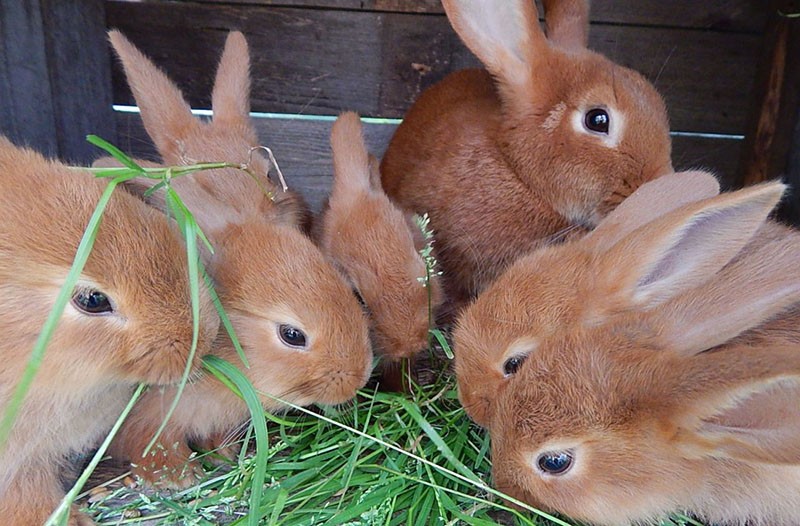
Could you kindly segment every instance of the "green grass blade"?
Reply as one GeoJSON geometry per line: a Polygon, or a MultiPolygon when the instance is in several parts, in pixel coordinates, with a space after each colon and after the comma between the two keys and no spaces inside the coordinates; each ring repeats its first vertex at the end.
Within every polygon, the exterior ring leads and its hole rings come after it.
{"type": "Polygon", "coordinates": [[[222,304],[216,291],[213,286],[213,282],[209,274],[203,268],[203,275],[210,295],[219,316],[222,324],[229,336],[239,357],[246,368],[250,367],[249,363],[242,347],[239,341],[229,317],[222,304]]]}
{"type": "Polygon", "coordinates": [[[191,347],[183,375],[177,387],[176,393],[157,431],[145,449],[143,456],[146,456],[155,444],[165,428],[179,402],[192,368],[199,338],[200,309],[199,288],[199,254],[197,244],[197,224],[188,209],[184,206],[179,197],[172,188],[167,188],[166,200],[175,215],[176,219],[182,230],[186,246],[187,263],[189,280],[193,327],[191,347]]]}
{"type": "Polygon", "coordinates": [[[144,173],[145,170],[132,159],[118,148],[96,135],[90,134],[85,138],[88,142],[104,150],[126,167],[139,173],[144,173]]]}
{"type": "Polygon", "coordinates": [[[59,322],[65,308],[72,295],[74,288],[87,261],[97,235],[102,220],[102,216],[114,190],[126,178],[118,178],[110,181],[101,196],[80,242],[70,270],[38,337],[31,352],[27,365],[0,422],[0,451],[4,448],[21,405],[41,365],[45,350],[59,322]]]}
{"type": "Polygon", "coordinates": [[[221,358],[212,355],[204,357],[203,362],[206,369],[226,376],[237,388],[250,411],[256,439],[256,456],[255,467],[251,484],[250,511],[247,522],[251,526],[258,526],[261,517],[260,505],[264,484],[267,465],[267,458],[269,447],[266,424],[260,399],[256,391],[246,376],[234,366],[221,358]]]}

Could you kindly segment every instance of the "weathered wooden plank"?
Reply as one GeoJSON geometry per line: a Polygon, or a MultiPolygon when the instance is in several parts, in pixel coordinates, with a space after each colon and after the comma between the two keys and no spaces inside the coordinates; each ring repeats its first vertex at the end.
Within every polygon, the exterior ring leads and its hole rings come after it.
{"type": "Polygon", "coordinates": [[[16,143],[28,145],[48,155],[57,155],[57,141],[53,132],[55,125],[55,111],[52,103],[44,38],[39,0],[0,0],[0,103],[0,131],[16,143]]]}
{"type": "MultiPolygon", "coordinates": [[[[694,0],[591,0],[591,21],[598,23],[609,23],[739,31],[761,32],[764,26],[765,16],[764,6],[751,0],[718,0],[711,2],[700,2],[694,0]]],[[[291,6],[316,8],[440,14],[444,12],[440,0],[197,0],[206,3],[226,4],[239,3],[278,6],[291,6]]]]}
{"type": "MultiPolygon", "coordinates": [[[[107,2],[108,26],[121,29],[181,85],[193,106],[207,108],[215,64],[228,29],[244,30],[253,51],[253,109],[260,111],[333,115],[344,109],[354,109],[365,115],[400,117],[421,90],[454,69],[477,64],[442,16],[288,8],[281,7],[180,3],[138,3],[111,1],[107,2]]],[[[593,26],[590,45],[653,79],[667,98],[673,129],[717,133],[742,133],[745,123],[744,108],[752,85],[760,39],[758,35],[679,29],[608,25],[593,26]]],[[[119,69],[114,70],[115,102],[130,103],[131,98],[119,69]]]]}
{"type": "MultiPolygon", "coordinates": [[[[311,120],[256,118],[254,120],[259,136],[265,145],[272,149],[290,186],[300,189],[317,211],[329,192],[332,167],[329,139],[332,120],[311,120]]],[[[738,157],[739,140],[708,139],[693,137],[675,137],[673,143],[673,158],[676,169],[701,168],[713,170],[727,187],[735,186],[735,181],[731,180],[738,157]]],[[[117,113],[115,118],[120,148],[136,156],[152,159],[158,159],[142,126],[140,116],[134,113],[117,113]]],[[[381,157],[397,125],[378,123],[364,123],[365,136],[369,150],[381,157]]]]}
{"type": "Polygon", "coordinates": [[[96,148],[85,141],[85,136],[91,133],[99,135],[111,141],[115,141],[110,78],[110,59],[105,36],[105,16],[103,0],[41,0],[42,16],[51,93],[55,115],[55,132],[60,159],[87,162],[95,156],[96,148]]]}

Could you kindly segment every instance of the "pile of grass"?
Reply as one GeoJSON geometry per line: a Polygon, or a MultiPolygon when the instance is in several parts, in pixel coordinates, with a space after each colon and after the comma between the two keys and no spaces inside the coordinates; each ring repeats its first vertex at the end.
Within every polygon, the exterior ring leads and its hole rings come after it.
{"type": "MultiPolygon", "coordinates": [[[[311,410],[295,406],[284,416],[265,414],[259,402],[258,394],[240,370],[247,363],[231,364],[212,356],[202,360],[206,371],[215,375],[245,400],[252,416],[249,425],[225,451],[240,451],[232,460],[214,451],[199,455],[208,475],[187,490],[160,494],[136,484],[122,484],[126,474],[104,481],[84,494],[80,493],[103,456],[106,447],[145,386],[139,386],[116,425],[46,525],[66,525],[68,507],[77,500],[102,525],[217,525],[221,524],[340,525],[439,525],[462,524],[569,525],[567,521],[543,513],[490,488],[489,434],[471,422],[458,402],[454,379],[447,371],[452,354],[442,332],[433,330],[431,340],[441,349],[431,357],[443,372],[430,385],[412,385],[410,395],[363,390],[353,402],[342,407],[311,410]],[[521,511],[509,508],[506,503],[514,503],[521,511]]],[[[36,371],[52,333],[90,251],[106,203],[117,185],[132,177],[149,177],[161,180],[155,188],[165,188],[172,213],[186,239],[188,268],[195,312],[198,308],[200,266],[197,243],[207,241],[178,195],[169,187],[171,178],[201,170],[223,167],[248,168],[220,163],[175,168],[145,169],[101,138],[90,139],[120,161],[124,168],[98,170],[97,176],[110,178],[110,184],[91,220],[57,304],[41,334],[15,398],[5,412],[0,427],[0,448],[36,371]]],[[[700,525],[683,516],[663,521],[663,526],[700,525]]],[[[429,244],[423,256],[429,265],[423,284],[427,284],[434,267],[429,244]]],[[[236,344],[236,339],[222,307],[216,302],[221,319],[236,344]]],[[[425,217],[419,223],[430,242],[425,217]]]]}

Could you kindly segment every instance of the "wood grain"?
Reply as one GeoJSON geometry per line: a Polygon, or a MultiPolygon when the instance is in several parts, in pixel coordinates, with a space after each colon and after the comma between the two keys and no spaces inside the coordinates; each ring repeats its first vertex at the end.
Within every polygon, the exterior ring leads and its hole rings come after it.
{"type": "MultiPolygon", "coordinates": [[[[253,109],[258,111],[334,115],[347,108],[368,116],[400,117],[422,90],[452,70],[479,64],[460,42],[444,16],[357,10],[330,10],[254,5],[107,1],[108,25],[122,30],[178,82],[194,107],[208,107],[215,64],[226,34],[231,28],[245,31],[253,53],[253,109]]],[[[758,34],[672,28],[603,24],[592,26],[589,45],[652,79],[666,97],[674,130],[741,134],[745,127],[747,102],[754,77],[760,42],[758,34]]],[[[131,97],[119,69],[114,70],[114,100],[118,103],[131,103],[131,97]]]]}
{"type": "MultiPolygon", "coordinates": [[[[747,31],[759,33],[763,30],[766,10],[757,2],[750,0],[717,0],[713,2],[699,2],[695,0],[591,0],[591,20],[596,23],[606,23],[742,31],[747,31]]],[[[204,3],[225,4],[238,3],[255,5],[300,7],[414,13],[444,14],[440,0],[197,0],[204,3]]]]}

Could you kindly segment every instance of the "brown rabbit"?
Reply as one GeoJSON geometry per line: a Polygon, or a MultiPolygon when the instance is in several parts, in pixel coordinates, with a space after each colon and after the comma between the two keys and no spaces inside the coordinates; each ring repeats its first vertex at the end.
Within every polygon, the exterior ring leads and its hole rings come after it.
{"type": "Polygon", "coordinates": [[[408,112],[391,141],[381,164],[382,183],[387,194],[405,209],[428,214],[437,237],[437,256],[442,265],[445,294],[455,310],[473,297],[519,256],[567,236],[582,235],[644,182],[671,171],[668,119],[662,98],[644,77],[586,48],[589,6],[586,0],[544,0],[548,37],[541,30],[533,0],[442,0],[455,32],[488,68],[457,71],[423,93],[408,112]]]}
{"type": "MultiPolygon", "coordinates": [[[[491,421],[494,482],[499,489],[537,507],[559,512],[590,523],[611,525],[653,522],[670,511],[685,511],[714,524],[788,525],[800,522],[800,412],[796,402],[800,389],[800,268],[800,233],[765,221],[785,187],[775,182],[686,205],[625,235],[611,248],[583,264],[595,277],[597,289],[606,291],[597,302],[606,302],[621,313],[599,324],[583,323],[543,337],[499,395],[491,421]]],[[[462,338],[493,339],[493,334],[464,334],[462,338]]]]}
{"type": "Polygon", "coordinates": [[[430,314],[441,303],[441,292],[435,270],[430,277],[430,292],[420,280],[426,277],[426,267],[415,243],[414,230],[419,231],[418,227],[391,202],[382,191],[375,164],[371,167],[358,114],[350,112],[340,115],[334,124],[331,134],[331,144],[333,152],[334,178],[331,196],[321,218],[317,233],[318,241],[324,253],[331,257],[348,277],[368,307],[375,350],[378,354],[390,360],[412,357],[427,346],[430,314]]]}
{"type": "MultiPolygon", "coordinates": [[[[242,370],[259,391],[298,404],[324,403],[335,404],[348,400],[366,383],[373,363],[366,318],[347,283],[299,228],[298,203],[290,196],[283,202],[279,188],[270,188],[277,201],[268,198],[252,179],[235,170],[201,173],[176,179],[175,184],[216,250],[207,266],[250,365],[242,370]]],[[[147,128],[165,162],[183,164],[191,160],[246,162],[255,137],[248,115],[249,58],[243,34],[234,31],[228,38],[217,73],[212,100],[214,116],[209,124],[194,118],[177,87],[118,32],[112,31],[109,37],[122,62],[147,128]]],[[[210,438],[224,436],[249,416],[245,403],[214,377],[204,375],[187,388],[152,457],[142,460],[142,452],[161,422],[174,389],[147,392],[112,447],[112,454],[135,463],[135,473],[152,483],[179,487],[193,483],[199,469],[190,459],[189,442],[208,444],[210,438]]],[[[225,331],[221,331],[212,353],[236,364],[242,363],[225,331]]],[[[261,399],[266,410],[277,410],[282,406],[266,395],[261,399]]]]}
{"type": "Polygon", "coordinates": [[[589,267],[591,262],[623,237],[637,228],[684,204],[717,195],[720,185],[711,174],[693,171],[669,174],[644,184],[603,219],[595,230],[582,238],[560,245],[544,247],[518,259],[467,308],[457,322],[454,334],[455,366],[459,390],[459,398],[467,413],[477,423],[485,427],[489,424],[495,399],[528,355],[544,337],[578,324],[597,324],[625,309],[609,300],[613,290],[602,289],[589,267]],[[478,333],[492,335],[492,338],[471,338],[478,333]]]}
{"type": "MultiPolygon", "coordinates": [[[[139,381],[159,385],[176,383],[181,377],[190,353],[193,325],[186,256],[180,236],[163,215],[123,191],[114,192],[106,208],[93,249],[71,299],[50,342],[40,368],[14,422],[9,440],[0,451],[0,523],[17,526],[42,525],[64,496],[59,473],[71,453],[88,451],[112,427],[139,381]]],[[[106,184],[88,173],[69,169],[30,150],[19,149],[0,136],[0,280],[4,298],[0,305],[0,330],[3,336],[0,346],[0,413],[5,414],[38,336],[72,264],[78,244],[106,184]]],[[[200,326],[197,355],[206,354],[217,331],[219,320],[206,290],[201,289],[200,326]]],[[[69,525],[93,524],[89,518],[73,510],[69,525]]]]}

